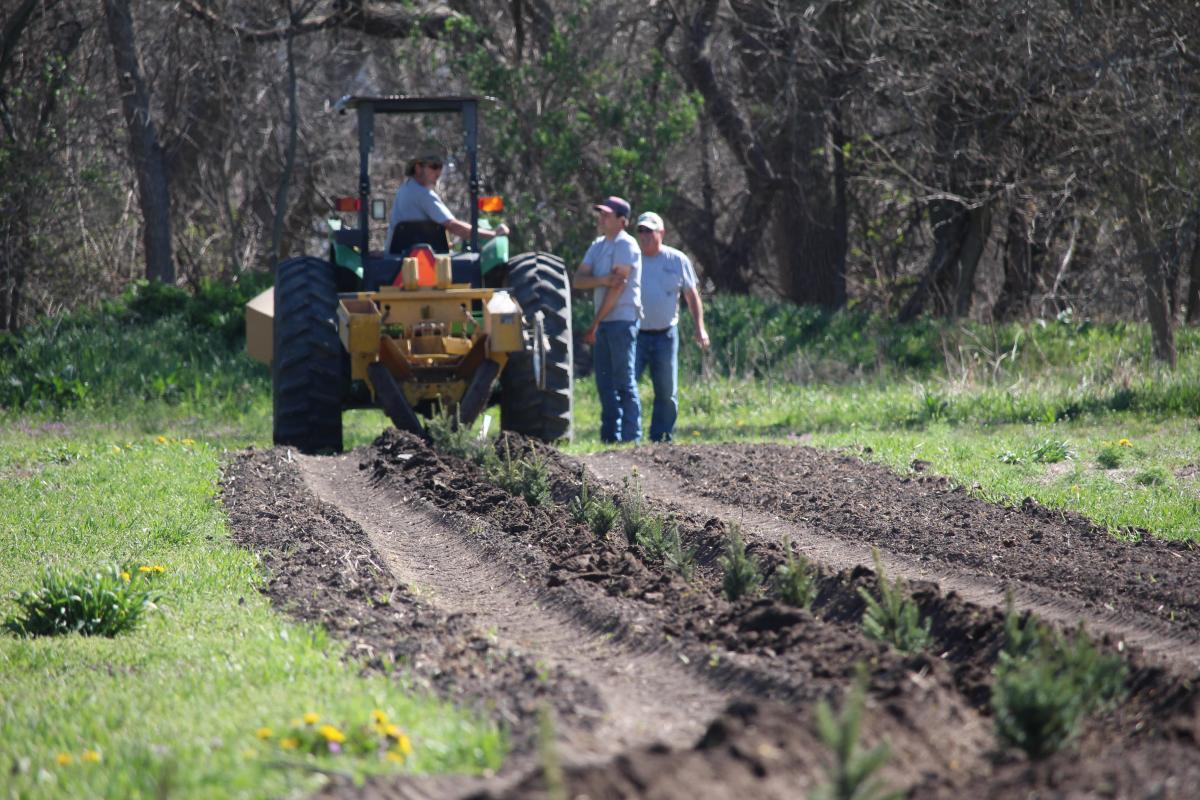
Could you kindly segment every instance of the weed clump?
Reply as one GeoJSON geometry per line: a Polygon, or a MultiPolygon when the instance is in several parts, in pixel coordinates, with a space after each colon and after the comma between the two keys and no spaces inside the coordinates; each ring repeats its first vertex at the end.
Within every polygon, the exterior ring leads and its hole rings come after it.
{"type": "Polygon", "coordinates": [[[1116,701],[1124,693],[1125,667],[1120,658],[1101,654],[1081,626],[1071,637],[1065,638],[1031,618],[1022,623],[1010,600],[1006,622],[1006,642],[995,669],[996,680],[991,694],[998,738],[1007,745],[1021,749],[1032,759],[1039,760],[1057,752],[1076,735],[1081,720],[1089,714],[1116,701]]]}
{"type": "Polygon", "coordinates": [[[794,553],[790,539],[785,538],[783,544],[785,552],[785,561],[776,568],[772,577],[771,586],[776,596],[787,604],[806,609],[810,608],[816,596],[816,570],[804,555],[794,553]]]}
{"type": "Polygon", "coordinates": [[[857,590],[867,605],[862,621],[864,632],[871,638],[888,643],[901,652],[914,653],[925,649],[930,641],[931,621],[927,619],[922,622],[917,604],[905,595],[903,580],[897,578],[891,585],[887,582],[879,551],[873,547],[873,555],[880,597],[876,598],[862,586],[857,590]]]}
{"type": "Polygon", "coordinates": [[[1049,464],[1061,462],[1071,457],[1071,452],[1067,442],[1058,440],[1046,439],[1034,446],[1031,451],[1031,460],[1036,463],[1049,464]]]}
{"type": "Polygon", "coordinates": [[[745,543],[739,527],[736,523],[730,523],[726,543],[726,553],[719,561],[724,572],[723,591],[728,600],[734,601],[755,591],[761,583],[761,577],[757,561],[746,552],[745,543]]]}
{"type": "Polygon", "coordinates": [[[1115,469],[1121,466],[1124,455],[1120,446],[1114,443],[1109,442],[1105,442],[1097,453],[1096,462],[1100,467],[1107,470],[1115,469]]]}
{"type": "Polygon", "coordinates": [[[165,569],[158,565],[122,568],[114,564],[89,573],[70,575],[52,568],[45,569],[38,588],[14,594],[14,601],[20,610],[19,614],[5,619],[4,628],[21,637],[64,635],[73,633],[111,637],[134,628],[148,611],[153,610],[156,594],[150,587],[151,578],[165,569]]]}
{"type": "Polygon", "coordinates": [[[833,752],[833,759],[827,768],[828,781],[811,795],[810,800],[899,800],[904,793],[889,791],[874,774],[887,763],[891,750],[886,741],[863,753],[858,746],[865,699],[865,674],[860,665],[859,674],[839,713],[835,715],[827,701],[822,700],[815,709],[818,733],[822,741],[833,752]]]}
{"type": "Polygon", "coordinates": [[[1141,486],[1146,487],[1162,486],[1168,482],[1169,477],[1166,471],[1160,467],[1155,467],[1136,473],[1133,478],[1134,482],[1141,486]]]}
{"type": "MultiPolygon", "coordinates": [[[[630,476],[623,479],[623,486],[619,503],[620,517],[622,529],[630,545],[639,545],[639,539],[644,536],[643,529],[649,522],[651,518],[647,508],[639,474],[635,468],[630,476]]],[[[658,533],[661,535],[661,525],[658,533]]]]}

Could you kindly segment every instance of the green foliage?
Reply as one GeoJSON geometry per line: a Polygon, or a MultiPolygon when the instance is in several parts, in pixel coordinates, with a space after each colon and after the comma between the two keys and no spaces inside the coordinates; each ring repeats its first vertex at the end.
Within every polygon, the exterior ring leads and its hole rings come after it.
{"type": "MultiPolygon", "coordinates": [[[[637,545],[643,534],[643,529],[651,519],[648,511],[639,473],[635,468],[631,475],[622,479],[622,490],[619,501],[620,519],[623,532],[631,545],[637,545]]],[[[661,536],[661,525],[659,532],[661,536]]]]}
{"type": "Polygon", "coordinates": [[[1169,481],[1170,477],[1166,471],[1160,467],[1152,467],[1135,474],[1133,478],[1134,482],[1141,486],[1148,487],[1161,486],[1165,484],[1169,481]]]}
{"type": "Polygon", "coordinates": [[[620,512],[616,504],[611,498],[602,497],[593,501],[588,524],[592,532],[598,536],[605,536],[613,527],[620,512]]]}
{"type": "Polygon", "coordinates": [[[930,633],[931,621],[927,619],[922,621],[917,604],[907,597],[903,581],[898,578],[890,585],[887,580],[878,548],[872,548],[879,594],[878,599],[863,587],[859,587],[858,592],[866,604],[862,624],[864,632],[871,638],[887,643],[901,652],[914,653],[926,649],[931,639],[930,633]]]}
{"type": "Polygon", "coordinates": [[[761,583],[761,574],[756,559],[747,553],[740,527],[737,523],[729,523],[726,539],[726,553],[718,560],[724,572],[723,581],[723,590],[727,599],[735,601],[756,591],[761,583]]]}
{"type": "Polygon", "coordinates": [[[505,454],[503,460],[497,460],[488,474],[490,479],[510,494],[524,498],[532,506],[546,506],[551,502],[551,492],[549,475],[544,459],[513,459],[509,439],[505,437],[504,442],[505,454]]]}
{"type": "Polygon", "coordinates": [[[905,795],[901,792],[889,791],[875,775],[886,763],[890,757],[890,747],[884,741],[865,753],[860,749],[859,742],[865,699],[866,675],[860,665],[859,673],[840,711],[836,716],[828,702],[823,700],[818,703],[815,713],[818,733],[822,741],[832,752],[833,758],[827,767],[827,782],[810,795],[810,800],[898,800],[905,795]]]}
{"type": "Polygon", "coordinates": [[[19,636],[50,636],[72,634],[112,637],[134,628],[148,611],[154,609],[155,594],[150,587],[151,576],[163,570],[160,566],[129,567],[109,566],[81,574],[68,574],[55,568],[45,568],[39,587],[13,595],[13,600],[19,609],[19,615],[6,619],[3,627],[19,636]]]}
{"type": "Polygon", "coordinates": [[[671,521],[667,526],[662,554],[663,561],[666,566],[677,573],[686,581],[691,581],[695,573],[695,566],[696,548],[684,546],[677,524],[671,521]]]}
{"type": "Polygon", "coordinates": [[[221,399],[243,406],[249,402],[252,386],[264,392],[269,384],[269,373],[242,354],[243,304],[270,283],[269,275],[246,277],[236,284],[204,283],[195,294],[159,283],[135,282],[119,297],[105,303],[101,309],[80,311],[41,321],[0,342],[0,407],[57,410],[74,407],[109,408],[149,400],[196,404],[221,399]]]}
{"type": "Polygon", "coordinates": [[[1087,715],[1116,701],[1124,692],[1126,669],[1120,658],[1101,654],[1081,627],[1066,639],[1030,617],[1022,623],[1012,604],[1010,596],[1006,625],[1006,644],[998,659],[992,697],[997,735],[1006,745],[1022,749],[1031,759],[1042,759],[1058,751],[1076,735],[1081,721],[1087,715]]]}
{"type": "Polygon", "coordinates": [[[771,586],[776,596],[787,604],[803,608],[810,608],[816,596],[817,588],[816,582],[817,572],[813,565],[802,555],[794,552],[790,539],[785,537],[783,544],[786,559],[776,569],[772,577],[771,586]]]}
{"type": "Polygon", "coordinates": [[[1124,457],[1124,453],[1122,449],[1118,444],[1111,442],[1105,442],[1098,451],[1096,457],[1097,464],[1104,469],[1109,470],[1118,468],[1121,464],[1124,457]]]}
{"type": "Polygon", "coordinates": [[[581,470],[581,486],[579,494],[570,500],[567,507],[568,514],[572,521],[582,525],[590,525],[592,515],[595,502],[590,493],[587,482],[586,470],[581,470]]]}
{"type": "Polygon", "coordinates": [[[487,471],[495,471],[499,466],[499,458],[491,440],[486,437],[481,438],[468,426],[461,425],[456,416],[451,416],[446,410],[440,408],[436,414],[425,421],[425,429],[434,448],[439,451],[462,459],[483,468],[487,471]]]}
{"type": "Polygon", "coordinates": [[[1071,452],[1067,442],[1053,439],[1045,439],[1033,446],[1030,452],[1031,460],[1036,463],[1051,464],[1060,462],[1071,457],[1071,452]]]}

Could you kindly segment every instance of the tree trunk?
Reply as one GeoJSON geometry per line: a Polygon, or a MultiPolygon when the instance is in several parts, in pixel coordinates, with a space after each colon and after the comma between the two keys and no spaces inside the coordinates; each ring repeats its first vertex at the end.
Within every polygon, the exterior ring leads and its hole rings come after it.
{"type": "Polygon", "coordinates": [[[130,135],[130,149],[135,171],[140,205],[144,222],[143,237],[147,279],[171,283],[176,279],[172,254],[169,181],[164,155],[151,114],[149,91],[140,73],[129,0],[104,0],[104,9],[109,39],[113,50],[125,121],[130,135]]]}
{"type": "Polygon", "coordinates": [[[998,321],[1023,317],[1029,309],[1043,260],[1043,249],[1033,242],[1030,227],[1033,223],[1019,208],[1010,207],[1007,215],[1003,262],[1004,281],[992,312],[993,320],[998,321]]]}
{"type": "Polygon", "coordinates": [[[287,68],[289,112],[288,121],[288,137],[283,171],[280,177],[275,200],[275,211],[272,228],[271,250],[273,264],[282,260],[281,242],[287,209],[289,188],[295,166],[298,135],[299,120],[296,73],[293,49],[293,37],[291,30],[296,21],[289,1],[289,29],[285,40],[287,68]]]}
{"type": "Polygon", "coordinates": [[[1155,245],[1150,227],[1141,213],[1130,214],[1131,228],[1138,250],[1138,260],[1141,267],[1145,284],[1148,313],[1152,335],[1154,357],[1174,367],[1176,363],[1176,352],[1173,334],[1173,322],[1170,311],[1170,299],[1166,278],[1166,273],[1159,250],[1155,245]]]}
{"type": "Polygon", "coordinates": [[[1189,269],[1188,287],[1186,301],[1186,322],[1190,325],[1200,324],[1200,229],[1197,229],[1193,236],[1193,243],[1189,269]]]}
{"type": "Polygon", "coordinates": [[[958,255],[957,286],[954,315],[961,318],[969,314],[972,302],[978,265],[990,237],[992,221],[992,211],[990,202],[969,211],[966,229],[966,236],[958,255]]]}

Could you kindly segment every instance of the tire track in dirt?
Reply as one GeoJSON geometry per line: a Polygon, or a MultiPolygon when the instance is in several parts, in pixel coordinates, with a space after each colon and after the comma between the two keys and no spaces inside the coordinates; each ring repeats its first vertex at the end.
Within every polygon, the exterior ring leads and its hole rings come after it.
{"type": "MultiPolygon", "coordinates": [[[[1200,671],[1200,640],[1171,631],[1161,620],[1131,611],[1104,613],[1072,597],[1022,583],[1008,583],[954,570],[951,565],[927,556],[916,558],[880,548],[882,561],[891,576],[936,583],[946,592],[954,591],[966,601],[985,607],[1003,607],[1010,586],[1017,606],[1069,629],[1084,620],[1091,634],[1107,634],[1127,646],[1141,649],[1147,658],[1188,676],[1200,671]]],[[[871,544],[851,542],[835,534],[744,505],[734,505],[715,498],[701,488],[690,484],[667,465],[660,465],[645,449],[632,451],[608,451],[578,457],[589,470],[614,491],[636,468],[645,492],[658,501],[690,513],[715,517],[740,523],[748,540],[781,542],[787,536],[804,555],[834,571],[872,563],[871,544]]]]}
{"type": "Polygon", "coordinates": [[[359,469],[359,458],[352,456],[298,458],[303,480],[315,494],[360,526],[395,578],[413,587],[421,598],[443,612],[468,614],[503,645],[514,647],[543,663],[583,680],[596,690],[605,708],[593,725],[562,727],[557,731],[561,756],[572,764],[595,762],[632,747],[655,742],[686,747],[696,740],[709,722],[730,702],[730,697],[696,680],[691,672],[667,656],[624,647],[603,631],[583,628],[522,574],[522,564],[493,562],[470,543],[471,532],[449,524],[423,500],[370,482],[369,473],[359,469]]]}

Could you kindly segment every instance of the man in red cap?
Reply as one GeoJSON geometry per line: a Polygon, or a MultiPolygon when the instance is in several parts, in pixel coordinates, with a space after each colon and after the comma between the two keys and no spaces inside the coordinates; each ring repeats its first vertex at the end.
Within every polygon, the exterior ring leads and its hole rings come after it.
{"type": "Polygon", "coordinates": [[[629,203],[618,197],[610,196],[593,207],[598,212],[598,228],[601,235],[589,247],[575,276],[574,285],[575,290],[592,289],[595,314],[592,324],[583,335],[583,342],[594,345],[593,358],[597,388],[601,406],[601,441],[605,443],[634,442],[641,438],[641,411],[635,373],[636,344],[641,315],[641,255],[637,241],[625,231],[631,211],[629,203]]]}

